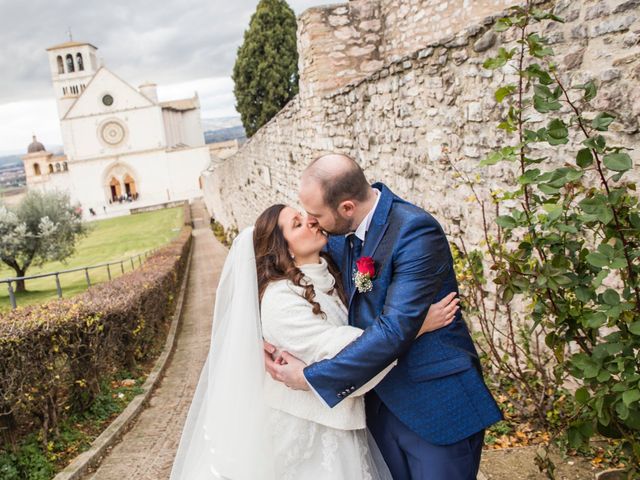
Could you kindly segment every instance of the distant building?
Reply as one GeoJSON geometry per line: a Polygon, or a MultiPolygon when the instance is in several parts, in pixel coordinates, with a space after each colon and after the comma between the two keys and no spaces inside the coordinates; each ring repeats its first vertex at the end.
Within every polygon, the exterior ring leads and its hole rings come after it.
{"type": "Polygon", "coordinates": [[[135,89],[106,67],[99,65],[96,53],[97,48],[89,43],[70,41],[47,49],[57,105],[65,155],[55,156],[34,138],[23,158],[28,188],[55,188],[68,191],[73,201],[81,204],[84,216],[89,217],[89,209],[108,215],[126,214],[130,209],[194,198],[202,195],[200,188],[200,174],[210,164],[209,146],[205,145],[201,122],[198,96],[159,103],[155,83],[146,83],[135,89]]]}

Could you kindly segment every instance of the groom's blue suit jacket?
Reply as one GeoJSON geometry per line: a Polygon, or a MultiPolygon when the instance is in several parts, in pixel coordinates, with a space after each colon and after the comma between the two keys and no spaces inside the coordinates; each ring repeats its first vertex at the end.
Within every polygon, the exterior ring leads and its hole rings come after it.
{"type": "MultiPolygon", "coordinates": [[[[372,378],[397,357],[398,363],[375,389],[382,401],[404,424],[428,442],[441,445],[454,443],[500,420],[501,414],[483,379],[477,353],[460,311],[448,327],[416,337],[430,305],[458,288],[448,242],[440,225],[430,214],[393,194],[384,184],[372,185],[382,191],[360,255],[374,257],[376,271],[372,290],[366,293],[353,292],[349,301],[349,324],[365,329],[362,335],[333,358],[315,363],[305,368],[304,375],[317,392],[332,407],[372,378]]],[[[344,285],[348,285],[352,274],[350,246],[343,235],[329,238],[328,251],[342,271],[344,285]]]]}

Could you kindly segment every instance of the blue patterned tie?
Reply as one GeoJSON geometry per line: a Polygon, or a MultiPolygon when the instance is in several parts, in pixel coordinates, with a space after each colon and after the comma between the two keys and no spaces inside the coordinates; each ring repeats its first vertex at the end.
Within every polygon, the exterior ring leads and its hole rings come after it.
{"type": "Polygon", "coordinates": [[[352,261],[351,268],[351,293],[356,286],[353,279],[356,269],[356,262],[360,257],[362,249],[363,242],[353,233],[350,237],[350,241],[352,253],[351,257],[352,261]]]}

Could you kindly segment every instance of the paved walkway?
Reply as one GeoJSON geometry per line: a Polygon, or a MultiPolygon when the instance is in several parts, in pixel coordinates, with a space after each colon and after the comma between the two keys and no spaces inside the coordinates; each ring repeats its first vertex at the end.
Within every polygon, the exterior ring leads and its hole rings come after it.
{"type": "Polygon", "coordinates": [[[209,347],[215,291],[227,251],[214,237],[208,223],[208,216],[201,200],[190,206],[195,227],[193,231],[194,238],[191,267],[185,296],[183,315],[177,334],[175,350],[161,382],[151,397],[149,405],[140,415],[131,430],[125,434],[120,442],[106,455],[97,471],[87,476],[85,480],[157,480],[168,479],[186,417],[209,347]]]}

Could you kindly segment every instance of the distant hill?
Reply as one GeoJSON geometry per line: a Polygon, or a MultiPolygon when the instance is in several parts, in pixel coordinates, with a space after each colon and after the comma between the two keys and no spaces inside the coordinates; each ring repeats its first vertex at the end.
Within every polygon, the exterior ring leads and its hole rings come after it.
{"type": "Polygon", "coordinates": [[[20,155],[7,155],[0,157],[0,169],[18,166],[22,166],[23,164],[22,160],[20,155]]]}
{"type": "Polygon", "coordinates": [[[201,121],[205,137],[205,141],[207,144],[237,139],[243,144],[246,139],[246,135],[239,116],[228,116],[230,117],[204,118],[201,121]]]}
{"type": "Polygon", "coordinates": [[[230,116],[228,117],[202,118],[201,123],[204,131],[214,131],[243,125],[239,116],[230,116]]]}
{"type": "Polygon", "coordinates": [[[231,140],[238,139],[242,142],[246,139],[246,135],[243,126],[233,126],[235,127],[224,128],[216,130],[204,131],[205,141],[207,144],[231,140]]]}

